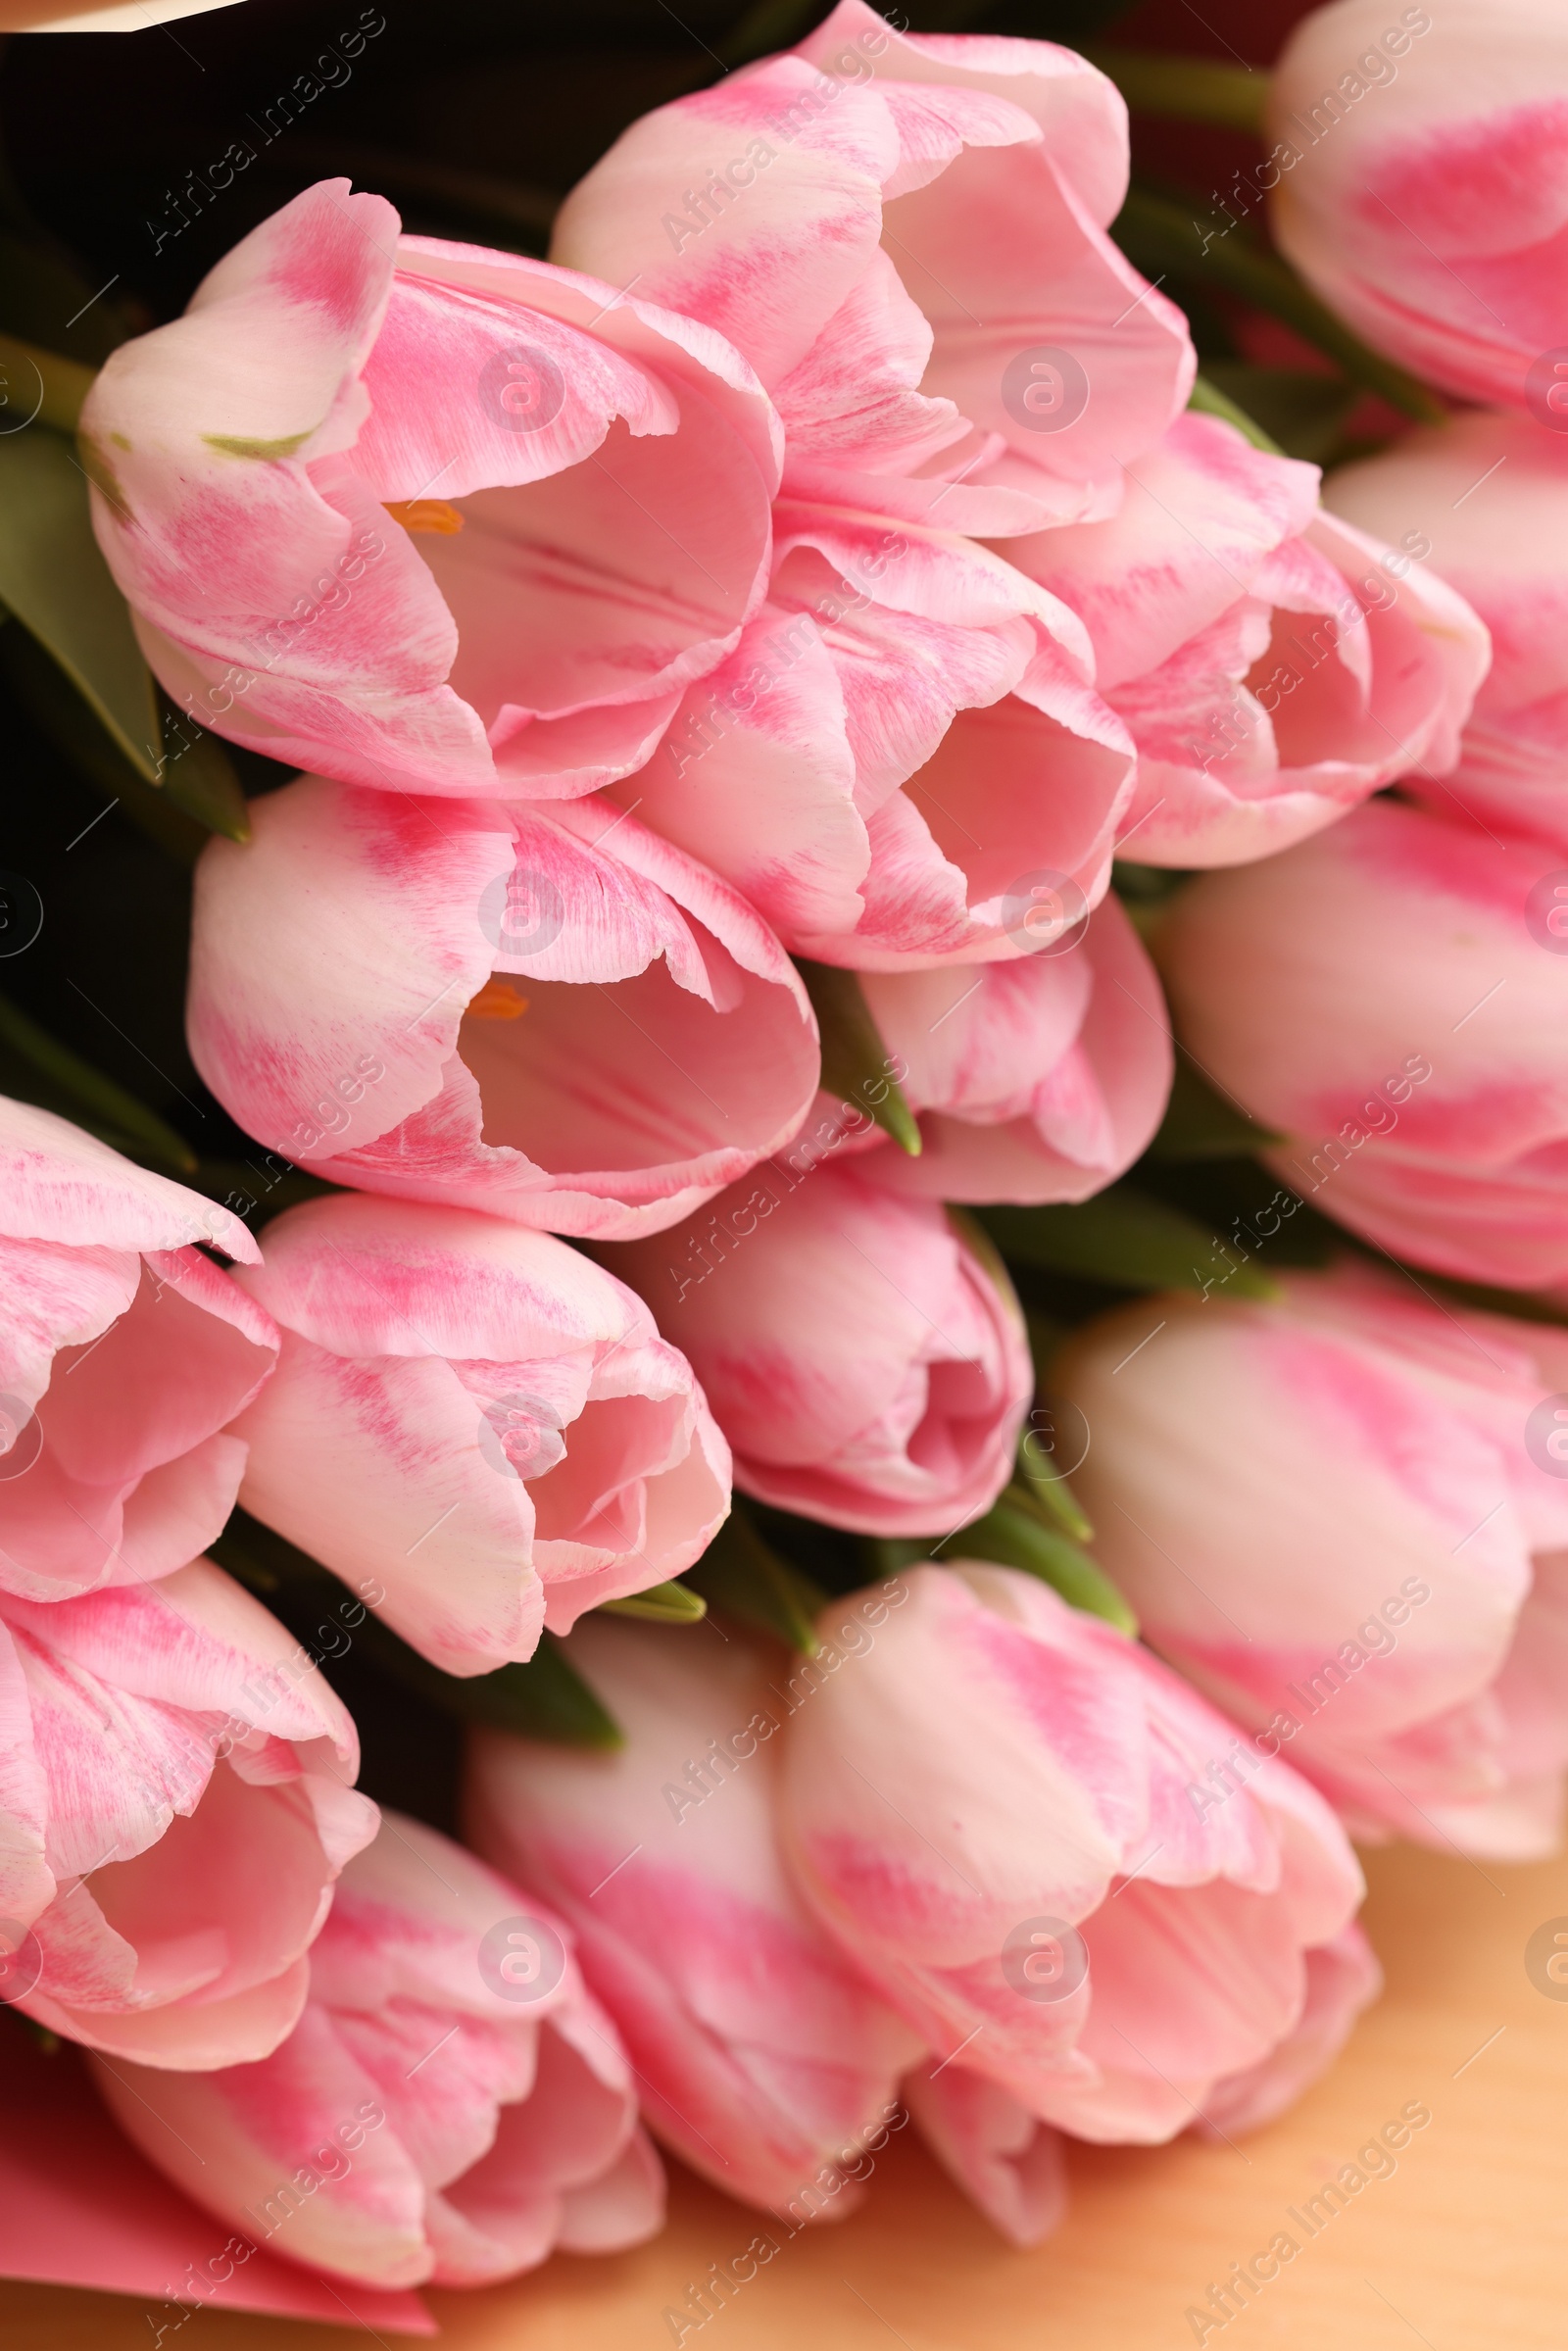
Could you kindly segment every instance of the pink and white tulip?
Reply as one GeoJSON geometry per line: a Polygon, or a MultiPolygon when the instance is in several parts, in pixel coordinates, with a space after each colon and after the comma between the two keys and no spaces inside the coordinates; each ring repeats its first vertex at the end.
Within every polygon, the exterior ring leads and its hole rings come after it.
{"type": "Polygon", "coordinates": [[[1100,693],[1129,727],[1139,753],[1137,787],[1118,827],[1128,856],[1154,865],[1221,866],[1268,856],[1322,828],[1393,779],[1415,769],[1441,777],[1459,758],[1459,731],[1488,665],[1488,632],[1451,586],[1317,506],[1318,468],[1253,449],[1229,423],[1195,414],[1180,417],[1157,447],[1127,465],[1127,495],[1115,516],[1007,543],[1008,559],[1074,608],[1090,630],[1100,693]]]}
{"type": "Polygon", "coordinates": [[[564,202],[552,247],[560,260],[641,285],[730,338],[767,385],[785,424],[785,465],[769,600],[723,667],[692,688],[664,742],[623,796],[641,795],[644,818],[734,879],[797,952],[857,968],[887,969],[1023,954],[1017,905],[1042,873],[1067,879],[1090,905],[1102,896],[1130,783],[1127,733],[1096,695],[1086,634],[1059,601],[975,542],[1116,511],[1126,461],[1153,444],[1186,402],[1194,365],[1183,318],[1128,265],[1104,232],[1127,188],[1126,108],[1109,82],[1072,52],[1037,41],[899,34],[860,0],[847,0],[799,47],[637,121],[564,202]]]}
{"type": "Polygon", "coordinates": [[[1501,831],[1529,834],[1568,854],[1568,593],[1560,555],[1568,522],[1568,438],[1510,414],[1468,412],[1442,427],[1411,433],[1375,458],[1343,467],[1325,482],[1325,501],[1349,522],[1421,554],[1477,612],[1492,637],[1493,661],[1462,733],[1459,766],[1447,777],[1416,769],[1406,774],[1403,789],[1443,813],[1501,831]]]}
{"type": "Polygon", "coordinates": [[[348,1865],[311,1960],[311,1995],[289,2038],[263,2062],[172,2077],[140,2067],[95,2067],[101,2093],[127,2134],[153,2163],[221,2223],[296,2262],[375,2286],[484,2285],[537,2266],[556,2250],[609,2253],[645,2241],[662,2221],[662,2170],[636,2119],[635,2084],[612,2024],[582,1985],[566,1928],[469,1854],[419,1822],[388,1813],[374,1841],[348,1865]]]}
{"type": "Polygon", "coordinates": [[[876,1028],[903,1071],[902,1090],[921,1128],[922,1152],[909,1157],[877,1126],[853,1142],[859,1173],[901,1193],[950,1200],[1037,1202],[1084,1200],[1117,1178],[1141,1155],[1160,1123],[1172,1082],[1172,1046],[1159,979],[1119,901],[1108,895],[1085,923],[1063,934],[1056,950],[972,973],[960,966],[908,973],[864,974],[861,984],[876,1028]]]}
{"type": "Polygon", "coordinates": [[[248,1131],[317,1174],[354,1187],[482,1209],[524,1225],[608,1238],[676,1221],[793,1135],[812,1101],[820,1068],[815,1024],[797,973],[770,931],[736,892],[626,814],[596,799],[537,808],[406,801],[304,777],[255,803],[250,845],[213,841],[198,866],[188,1019],[191,1053],[213,1091],[248,1131]]]}
{"type": "Polygon", "coordinates": [[[393,207],[339,180],[319,181],[251,232],[204,280],[184,317],[122,347],[104,367],[82,414],[98,537],[165,688],[204,725],[278,759],[379,790],[554,799],[591,791],[645,761],[689,683],[724,659],[765,590],[779,452],[777,418],[751,370],[716,333],[631,293],[533,259],[401,233],[393,207]]]}
{"type": "Polygon", "coordinates": [[[637,120],[564,201],[553,239],[556,260],[596,273],[707,322],[743,352],[772,395],[786,429],[785,495],[813,505],[922,519],[940,505],[942,531],[992,535],[1115,510],[1122,462],[1152,443],[1185,403],[1195,366],[1184,318],[1132,269],[1105,233],[1125,198],[1128,174],[1126,108],[1111,83],[1075,52],[1043,41],[900,33],[862,0],[846,0],[799,46],[637,120]],[[1009,397],[1008,369],[1021,355],[1063,342],[1075,378],[1040,379],[1045,398],[1009,397]]]}
{"type": "Polygon", "coordinates": [[[822,1159],[810,1141],[764,1167],[675,1232],[614,1251],[607,1260],[650,1301],[661,1328],[688,1358],[734,1451],[735,1485],[760,1499],[857,1532],[887,1537],[945,1534],[986,1511],[1008,1481],[1034,1383],[1021,1310],[999,1260],[978,1250],[937,1200],[900,1198],[861,1176],[853,1164],[822,1159]]]}
{"type": "MultiPolygon", "coordinates": [[[[1206,1701],[1134,1641],[1014,1570],[964,1564],[906,1571],[907,1598],[850,1671],[828,1681],[789,1723],[779,1797],[783,1837],[796,1881],[819,1918],[944,2060],[994,2084],[1040,2122],[1095,2141],[1162,2142],[1197,2120],[1223,2128],[1266,2120],[1327,2060],[1378,1984],[1377,1965],[1352,1922],[1363,1881],[1328,1804],[1282,1761],[1268,1759],[1227,1804],[1200,1812],[1187,1791],[1236,1733],[1206,1701]]],[[[955,2154],[1023,2149],[1047,2197],[1050,2159],[1004,2112],[949,2118],[955,2154]]]]}
{"type": "Polygon", "coordinates": [[[901,2091],[927,2146],[954,2180],[1008,2242],[1023,2249],[1052,2236],[1066,2215],[1068,2193],[1061,2133],[1040,2121],[997,2082],[957,2065],[932,2067],[926,2061],[906,2076],[901,2091]]]}
{"type": "Polygon", "coordinates": [[[1282,1751],[1329,1796],[1354,1831],[1518,1860],[1551,1853],[1560,1837],[1568,1763],[1568,1500],[1552,1391],[1568,1383],[1568,1333],[1427,1301],[1415,1286],[1349,1264],[1326,1275],[1288,1274],[1280,1303],[1173,1297],[1112,1312],[1072,1338],[1052,1377],[1087,1419],[1092,1443],[1073,1484],[1096,1521],[1096,1551],[1139,1613],[1146,1637],[1250,1735],[1214,1751],[1198,1801],[1218,1807],[1264,1754],[1282,1751]],[[1162,1326],[1128,1359],[1157,1318],[1162,1326]]]}
{"type": "Polygon", "coordinates": [[[238,1425],[249,1449],[243,1505],[358,1589],[378,1586],[377,1612],[425,1656],[451,1674],[472,1675],[532,1654],[544,1626],[564,1633],[587,1607],[672,1578],[701,1554],[729,1509],[729,1453],[687,1364],[659,1335],[646,1305],[624,1285],[563,1242],[473,1211],[343,1194],[296,1207],[268,1225],[265,1263],[243,1277],[281,1326],[279,1370],[238,1425]]]}
{"type": "Polygon", "coordinates": [[[1378,349],[1463,399],[1537,409],[1568,379],[1552,372],[1553,356],[1568,344],[1568,170],[1561,135],[1568,114],[1568,25],[1550,0],[1445,0],[1441,9],[1388,7],[1385,0],[1339,0],[1304,15],[1279,60],[1270,86],[1264,136],[1271,140],[1273,237],[1327,304],[1378,349]]]}
{"type": "Polygon", "coordinates": [[[1133,744],[1122,721],[1094,691],[1091,644],[1076,614],[1012,565],[970,541],[824,510],[798,523],[778,514],[780,561],[769,601],[725,665],[690,692],[658,752],[616,795],[665,837],[710,863],[757,905],[794,952],[835,964],[880,971],[1014,958],[1032,952],[1032,886],[1043,880],[1084,906],[1102,899],[1133,786],[1133,744]]]}
{"type": "Polygon", "coordinates": [[[1568,1068],[1556,1043],[1568,1014],[1568,879],[1554,863],[1560,854],[1383,800],[1278,857],[1199,880],[1176,897],[1155,943],[1178,1032],[1202,1069],[1260,1122],[1292,1140],[1266,1157],[1286,1184],[1389,1251],[1461,1278],[1527,1289],[1568,1284],[1568,1068]]]}
{"type": "MultiPolygon", "coordinates": [[[[779,1734],[795,1696],[776,1688],[767,1663],[740,1638],[675,1634],[597,1619],[577,1629],[568,1655],[614,1713],[627,1741],[618,1752],[593,1754],[489,1733],[474,1735],[466,1810],[468,1839],[495,1865],[571,1924],[587,1983],[614,2020],[638,2076],[646,2122],[670,2150],[735,2197],[806,2218],[846,2212],[858,2198],[852,2172],[868,2135],[893,2112],[898,2076],[918,2053],[919,2041],[813,1921],[789,1880],[774,1828],[779,1734]]],[[[845,1671],[857,1675],[862,1629],[842,1649],[845,1671]]]]}
{"type": "Polygon", "coordinates": [[[352,1788],[359,1749],[353,1722],[304,1651],[260,1604],[206,1559],[159,1580],[45,1603],[0,1595],[0,1908],[21,1935],[6,1996],[44,2027],[119,2058],[180,2072],[253,2062],[270,2054],[295,2026],[306,1996],[310,1947],[326,1915],[338,1871],[375,1834],[376,1807],[352,1788]]]}
{"type": "Polygon", "coordinates": [[[257,1245],[237,1217],[167,1178],[136,1166],[92,1137],[42,1108],[0,1099],[0,1591],[40,1601],[167,1575],[182,1567],[217,1536],[232,1508],[244,1467],[245,1445],[224,1427],[262,1385],[276,1358],[277,1335],[268,1316],[195,1245],[214,1245],[238,1259],[255,1260],[257,1245]]]}

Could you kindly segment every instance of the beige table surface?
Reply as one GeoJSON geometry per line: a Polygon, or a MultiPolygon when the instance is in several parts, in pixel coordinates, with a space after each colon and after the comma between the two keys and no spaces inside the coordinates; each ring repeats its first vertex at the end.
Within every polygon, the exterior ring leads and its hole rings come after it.
{"type": "MultiPolygon", "coordinates": [[[[1372,2180],[1227,2327],[1206,2337],[1232,2351],[1269,2345],[1347,2351],[1561,2351],[1568,2340],[1568,2001],[1544,1997],[1524,1970],[1525,1945],[1542,1923],[1568,1912],[1568,1864],[1515,1869],[1396,1849],[1370,1855],[1368,1926],[1388,1971],[1389,1988],[1330,2076],[1280,2122],[1234,2149],[1185,2139],[1163,2150],[1073,2150],[1073,2210],[1055,2241],[1028,2255],[1006,2250],[906,2138],[891,2141],[858,2214],[796,2238],[707,2326],[684,2336],[688,2351],[1011,2351],[1040,2344],[1091,2351],[1159,2351],[1195,2341],[1185,2309],[1281,2229],[1302,2235],[1286,2217],[1409,2100],[1424,2101],[1434,2118],[1400,2156],[1396,2176],[1372,2180]]],[[[662,2312],[715,2262],[728,2262],[753,2236],[752,2215],[687,2175],[675,2176],[668,2230],[641,2252],[596,2263],[563,2258],[515,2285],[471,2295],[431,2293],[443,2343],[463,2351],[658,2351],[675,2340],[662,2312]]],[[[148,2351],[147,2306],[116,2296],[0,2285],[0,2340],[8,2351],[148,2351]]],[[[178,2351],[349,2351],[348,2331],[207,2311],[181,2329],[178,2351]]]]}

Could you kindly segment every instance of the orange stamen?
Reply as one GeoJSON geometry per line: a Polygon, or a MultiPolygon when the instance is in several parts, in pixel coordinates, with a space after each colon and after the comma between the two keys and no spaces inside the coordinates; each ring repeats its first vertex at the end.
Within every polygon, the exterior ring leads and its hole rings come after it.
{"type": "Polygon", "coordinates": [[[453,506],[442,499],[427,498],[405,502],[386,502],[385,511],[409,532],[453,535],[464,529],[464,515],[453,506]]]}
{"type": "Polygon", "coordinates": [[[493,975],[468,1004],[467,1016],[488,1020],[514,1020],[521,1016],[529,1006],[527,998],[519,995],[508,980],[493,975]]]}

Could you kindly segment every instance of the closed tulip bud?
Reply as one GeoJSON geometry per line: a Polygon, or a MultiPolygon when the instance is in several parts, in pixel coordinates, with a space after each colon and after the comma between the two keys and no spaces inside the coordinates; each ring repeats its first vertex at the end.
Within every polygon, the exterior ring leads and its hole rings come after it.
{"type": "Polygon", "coordinates": [[[1004,1269],[987,1247],[971,1242],[937,1201],[895,1197],[843,1161],[818,1158],[808,1138],[673,1233],[606,1255],[650,1302],[664,1334],[687,1354],[734,1452],[736,1486],[760,1499],[854,1531],[886,1536],[943,1534],[986,1511],[1008,1481],[1034,1384],[1022,1315],[1004,1269]]]}
{"type": "Polygon", "coordinates": [[[1412,579],[1428,563],[1469,602],[1490,632],[1494,657],[1462,734],[1458,768],[1445,777],[1426,760],[1401,776],[1401,790],[1443,813],[1497,832],[1529,834],[1568,855],[1568,585],[1560,563],[1563,535],[1568,529],[1568,439],[1515,414],[1468,412],[1440,428],[1412,432],[1374,458],[1342,467],[1325,482],[1325,501],[1336,514],[1393,543],[1395,563],[1412,579]]]}
{"type": "Polygon", "coordinates": [[[142,2152],[197,2202],[252,2242],[322,2272],[385,2288],[486,2284],[537,2266],[557,2249],[595,2254],[619,2250],[652,2236],[662,2218],[662,2170],[637,2123],[633,2080],[612,2023],[584,1989],[564,1925],[446,1837],[413,1820],[387,1813],[375,1840],[348,1866],[312,1960],[310,1998],[289,2039],[262,2062],[174,2077],[136,2066],[96,2068],[102,2095],[142,2152]]]}
{"type": "Polygon", "coordinates": [[[466,1814],[470,1839],[488,1859],[571,1923],[588,1984],[614,2019],[635,2067],[648,2124],[681,2158],[730,2193],[804,2221],[848,2210],[866,2163],[902,2116],[895,2089],[920,2042],[805,1908],[780,1853],[774,1819],[782,1728],[795,1710],[817,1706],[824,1681],[863,1671],[862,1649],[878,1637],[859,1616],[819,1656],[777,1671],[742,1641],[593,1620],[571,1636],[569,1655],[613,1711],[626,1736],[620,1752],[591,1755],[486,1732],[471,1746],[466,1814]]]}
{"type": "Polygon", "coordinates": [[[1170,1297],[1113,1312],[1073,1338],[1053,1375],[1087,1420],[1092,1440],[1073,1484],[1096,1521],[1096,1550],[1138,1611],[1146,1638],[1238,1721],[1246,1737],[1218,1744],[1195,1781],[1204,1813],[1225,1808],[1264,1756],[1284,1751],[1361,1834],[1397,1834],[1445,1848],[1517,1859],[1551,1852],[1559,1838],[1568,1749],[1568,1332],[1440,1305],[1390,1277],[1348,1266],[1328,1275],[1289,1275],[1279,1303],[1170,1297]]]}
{"type": "Polygon", "coordinates": [[[1568,1009],[1568,883],[1552,849],[1494,835],[1418,809],[1380,800],[1278,857],[1201,879],[1178,894],[1155,946],[1179,1035],[1211,1079],[1261,1123],[1291,1140],[1266,1157],[1287,1188],[1266,1213],[1293,1215],[1292,1193],[1396,1254],[1482,1283],[1536,1290],[1568,1281],[1568,1068],[1557,1043],[1568,1009]]]}
{"type": "Polygon", "coordinates": [[[1544,418],[1566,379],[1551,365],[1568,338],[1568,297],[1562,269],[1568,176],[1561,160],[1560,126],[1568,94],[1568,25],[1549,0],[1446,0],[1440,8],[1387,6],[1384,0],[1338,0],[1304,15],[1285,47],[1270,84],[1264,136],[1273,141],[1271,228],[1279,246],[1328,305],[1379,351],[1464,399],[1533,409],[1544,418]]]}
{"type": "MultiPolygon", "coordinates": [[[[1261,2121],[1326,2060],[1377,1985],[1377,1968],[1352,1923],[1363,1886],[1352,1852],[1324,1799],[1278,1758],[1266,1759],[1227,1804],[1198,1807],[1189,1790],[1236,1732],[1204,1699],[1136,1642],[1014,1570],[966,1564],[906,1571],[907,1597],[866,1651],[789,1721],[779,1809],[794,1876],[819,1918],[949,2067],[982,2076],[1039,2121],[1095,2141],[1163,2141],[1194,2122],[1261,2121]]],[[[988,2116],[947,2112],[950,2148],[1050,2161],[995,2107],[988,2116]]]]}

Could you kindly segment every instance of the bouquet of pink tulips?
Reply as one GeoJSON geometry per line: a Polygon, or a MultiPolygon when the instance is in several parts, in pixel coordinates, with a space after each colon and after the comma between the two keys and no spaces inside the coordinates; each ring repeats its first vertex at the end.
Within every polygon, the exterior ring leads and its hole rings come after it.
{"type": "MultiPolygon", "coordinates": [[[[565,194],[358,143],[340,172],[248,132],[168,203],[114,290],[24,154],[0,241],[0,688],[11,753],[0,953],[0,2115],[77,2153],[32,2181],[33,2273],[203,2301],[416,2327],[414,2294],[638,2244],[662,2227],[665,2151],[757,2210],[751,2261],[854,2205],[889,2133],[907,2128],[1011,2244],[1071,2225],[1064,2147],[1257,2128],[1329,2067],[1378,1986],[1352,1837],[1517,1861],[1557,1849],[1568,1767],[1568,28],[1535,0],[1301,10],[1275,69],[1026,37],[1005,8],[904,16],[786,4],[664,60],[657,93],[565,194]],[[1250,160],[1209,195],[1129,176],[1129,111],[1223,126],[1250,160]],[[143,2233],[101,2242],[111,2183],[143,2233]]],[[[367,77],[397,46],[372,9],[331,56],[367,77]]]]}

